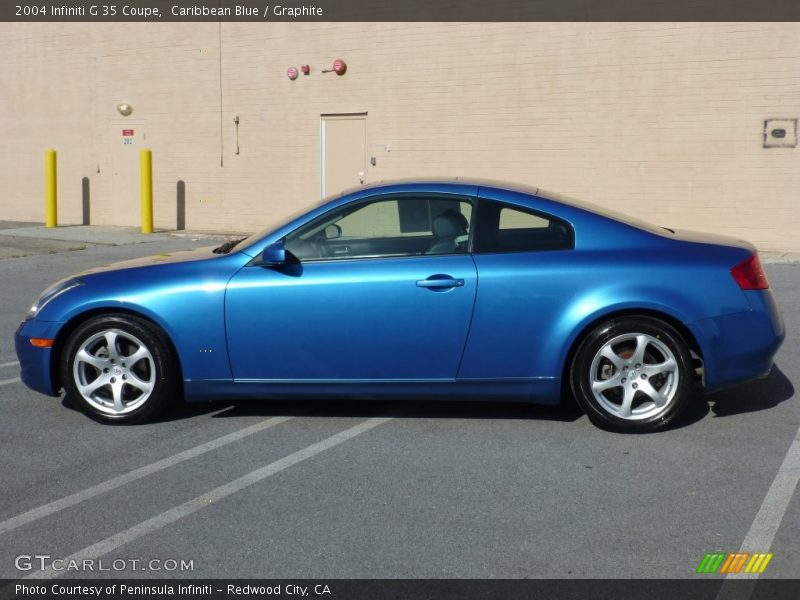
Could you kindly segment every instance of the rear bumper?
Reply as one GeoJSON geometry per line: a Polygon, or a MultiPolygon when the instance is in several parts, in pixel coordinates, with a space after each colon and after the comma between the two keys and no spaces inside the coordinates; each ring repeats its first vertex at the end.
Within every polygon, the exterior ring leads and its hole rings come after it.
{"type": "Polygon", "coordinates": [[[752,310],[699,320],[689,325],[703,352],[706,391],[711,392],[764,375],[771,369],[774,357],[785,337],[785,328],[771,290],[744,291],[752,310]]]}
{"type": "Polygon", "coordinates": [[[32,320],[21,323],[15,335],[15,348],[21,370],[20,376],[23,383],[33,390],[52,396],[58,396],[58,390],[54,388],[54,383],[51,370],[51,348],[39,348],[31,345],[30,341],[31,337],[53,339],[62,323],[44,322],[32,320]]]}

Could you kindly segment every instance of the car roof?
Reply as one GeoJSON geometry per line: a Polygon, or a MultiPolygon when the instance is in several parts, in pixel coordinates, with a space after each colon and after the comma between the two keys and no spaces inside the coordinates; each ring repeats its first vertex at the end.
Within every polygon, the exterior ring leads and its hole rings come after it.
{"type": "Polygon", "coordinates": [[[374,190],[386,187],[408,187],[449,184],[463,186],[487,187],[512,191],[533,195],[539,195],[540,189],[536,186],[490,179],[454,176],[456,177],[449,177],[404,178],[388,180],[382,180],[368,184],[351,187],[334,197],[339,197],[360,191],[374,190]]]}

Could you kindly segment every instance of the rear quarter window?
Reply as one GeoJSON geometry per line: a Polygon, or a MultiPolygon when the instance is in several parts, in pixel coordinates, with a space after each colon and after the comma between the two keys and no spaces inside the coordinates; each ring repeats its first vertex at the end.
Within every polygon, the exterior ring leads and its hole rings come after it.
{"type": "Polygon", "coordinates": [[[572,249],[574,245],[574,232],[570,224],[556,217],[521,207],[495,202],[482,201],[479,206],[474,251],[481,253],[526,252],[572,249]]]}

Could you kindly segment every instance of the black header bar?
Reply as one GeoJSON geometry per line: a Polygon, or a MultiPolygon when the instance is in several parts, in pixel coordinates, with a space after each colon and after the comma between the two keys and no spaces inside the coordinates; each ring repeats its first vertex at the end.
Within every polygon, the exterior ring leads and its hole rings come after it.
{"type": "Polygon", "coordinates": [[[181,579],[107,579],[85,580],[66,577],[53,580],[0,580],[0,600],[83,600],[91,598],[106,600],[139,600],[144,599],[179,600],[296,600],[303,598],[322,600],[623,600],[729,600],[735,598],[753,600],[797,600],[800,596],[800,579],[726,579],[715,577],[699,576],[693,579],[671,580],[628,579],[624,580],[587,579],[575,580],[506,580],[466,579],[452,580],[434,579],[406,580],[354,579],[306,580],[281,578],[232,580],[210,579],[201,580],[181,579]]]}
{"type": "Polygon", "coordinates": [[[0,22],[193,22],[226,21],[255,22],[384,22],[399,21],[422,22],[532,22],[577,21],[583,22],[690,21],[720,22],[725,21],[800,21],[800,1],[796,0],[423,0],[289,0],[285,2],[269,0],[3,0],[0,4],[0,22]]]}

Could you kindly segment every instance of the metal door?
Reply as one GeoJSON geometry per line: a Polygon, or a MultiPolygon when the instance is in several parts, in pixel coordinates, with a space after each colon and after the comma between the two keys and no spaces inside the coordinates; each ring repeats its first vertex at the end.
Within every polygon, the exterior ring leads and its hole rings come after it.
{"type": "Polygon", "coordinates": [[[367,182],[366,181],[366,113],[353,114],[321,115],[321,198],[367,182]]]}

